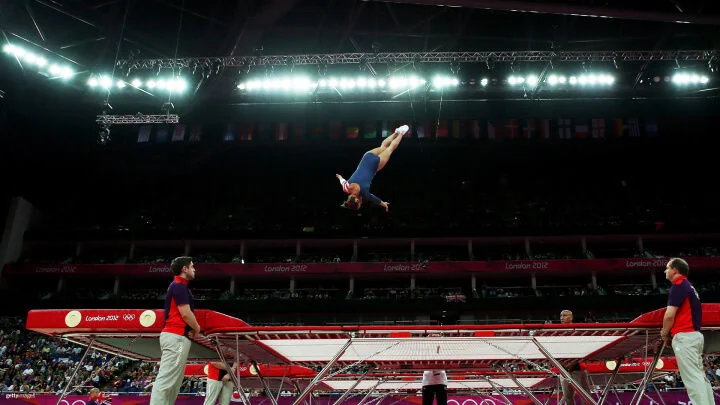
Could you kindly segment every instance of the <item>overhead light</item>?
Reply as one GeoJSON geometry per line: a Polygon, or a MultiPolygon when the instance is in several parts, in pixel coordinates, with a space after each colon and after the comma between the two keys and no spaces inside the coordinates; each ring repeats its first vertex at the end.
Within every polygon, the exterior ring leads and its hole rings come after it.
{"type": "Polygon", "coordinates": [[[33,52],[16,45],[7,43],[3,47],[3,52],[15,58],[28,66],[34,66],[40,69],[40,73],[45,72],[48,76],[59,77],[65,79],[71,78],[75,73],[69,66],[52,63],[43,55],[39,53],[33,52]]]}

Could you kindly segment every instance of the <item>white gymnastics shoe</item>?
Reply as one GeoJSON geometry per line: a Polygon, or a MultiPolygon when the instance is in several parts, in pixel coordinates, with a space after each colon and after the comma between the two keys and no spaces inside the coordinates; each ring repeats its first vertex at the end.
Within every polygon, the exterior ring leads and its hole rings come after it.
{"type": "Polygon", "coordinates": [[[409,130],[410,129],[408,125],[404,125],[396,129],[396,133],[398,133],[402,135],[405,135],[409,130]]]}

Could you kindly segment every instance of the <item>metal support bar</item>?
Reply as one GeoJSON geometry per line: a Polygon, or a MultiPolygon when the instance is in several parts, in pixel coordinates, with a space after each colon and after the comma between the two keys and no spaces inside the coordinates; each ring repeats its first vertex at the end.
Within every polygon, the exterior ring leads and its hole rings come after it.
{"type": "Polygon", "coordinates": [[[537,2],[532,2],[525,0],[374,0],[374,1],[437,6],[472,8],[518,12],[556,14],[600,18],[614,18],[626,20],[655,21],[673,23],[692,23],[697,24],[720,25],[720,16],[715,14],[697,13],[677,13],[644,9],[633,10],[627,8],[611,7],[596,5],[587,5],[580,3],[564,3],[547,1],[537,2]]]}
{"type": "Polygon", "coordinates": [[[611,375],[604,389],[598,402],[598,405],[602,405],[607,397],[609,393],[610,388],[613,384],[615,379],[618,374],[621,367],[622,359],[618,359],[616,362],[617,366],[611,375]]]}
{"type": "Polygon", "coordinates": [[[35,15],[31,6],[29,2],[26,0],[25,7],[28,15],[31,19],[35,28],[39,35],[42,40],[42,41],[46,41],[46,38],[36,19],[35,15]]]}
{"type": "Polygon", "coordinates": [[[229,375],[236,389],[239,394],[244,405],[251,405],[249,398],[246,397],[245,390],[241,385],[238,377],[234,371],[229,365],[221,348],[220,342],[218,336],[214,336],[209,340],[214,346],[217,353],[220,359],[227,369],[229,375]]]}
{"type": "Polygon", "coordinates": [[[298,397],[293,403],[292,405],[297,405],[301,403],[310,393],[318,383],[345,352],[349,347],[353,341],[350,337],[343,346],[323,368],[311,381],[306,388],[298,397]]]}
{"type": "MultiPolygon", "coordinates": [[[[658,390],[656,385],[654,383],[650,382],[650,384],[654,387],[655,391],[658,395],[658,397],[662,405],[666,405],[666,404],[662,396],[662,393],[658,390]]],[[[644,396],[651,400],[651,404],[655,400],[645,393],[644,396]]]]}
{"type": "Polygon", "coordinates": [[[562,376],[567,379],[569,383],[573,386],[576,392],[578,393],[585,403],[596,405],[597,404],[590,394],[576,381],[572,378],[568,372],[556,358],[535,338],[532,339],[532,340],[541,352],[559,371],[562,376]]]}
{"type": "Polygon", "coordinates": [[[642,395],[651,377],[665,347],[665,342],[663,341],[661,348],[657,352],[654,357],[649,367],[646,371],[642,380],[629,405],[635,405],[639,404],[642,398],[642,395]]]}
{"type": "Polygon", "coordinates": [[[270,399],[272,405],[279,405],[277,404],[277,400],[272,394],[272,392],[270,388],[262,374],[259,367],[255,361],[251,361],[251,367],[255,367],[255,371],[257,372],[257,376],[260,380],[264,388],[268,395],[267,395],[270,399]]]}
{"type": "Polygon", "coordinates": [[[623,50],[593,51],[479,51],[457,52],[428,52],[356,53],[242,56],[195,57],[177,58],[118,60],[117,66],[124,69],[192,68],[194,66],[216,66],[229,67],[311,65],[378,63],[384,64],[429,63],[484,63],[488,61],[501,62],[602,62],[641,61],[708,61],[714,57],[720,58],[720,50],[710,49],[706,50],[651,50],[645,51],[623,50]]]}
{"type": "Polygon", "coordinates": [[[83,363],[85,358],[95,342],[95,338],[93,337],[87,347],[82,356],[78,362],[75,368],[63,390],[57,400],[56,405],[58,405],[62,402],[68,391],[79,369],[83,363]]]}
{"type": "Polygon", "coordinates": [[[367,370],[355,381],[355,382],[352,386],[347,389],[333,404],[334,405],[340,405],[348,396],[352,391],[364,378],[366,376],[367,370]]]}
{"type": "Polygon", "coordinates": [[[517,380],[517,379],[505,366],[501,366],[502,369],[506,374],[536,405],[545,405],[537,398],[536,398],[534,394],[517,380]]]}
{"type": "Polygon", "coordinates": [[[382,379],[379,379],[368,391],[366,395],[359,401],[358,405],[363,405],[365,402],[371,395],[375,390],[378,385],[382,382],[382,379]]]}
{"type": "Polygon", "coordinates": [[[487,377],[483,377],[503,399],[505,401],[507,405],[512,405],[512,401],[509,400],[502,391],[500,386],[499,387],[487,377]]]}

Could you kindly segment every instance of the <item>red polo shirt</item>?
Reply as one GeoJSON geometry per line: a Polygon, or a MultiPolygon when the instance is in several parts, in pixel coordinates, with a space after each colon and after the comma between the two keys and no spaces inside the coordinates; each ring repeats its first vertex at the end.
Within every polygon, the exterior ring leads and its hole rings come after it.
{"type": "Polygon", "coordinates": [[[669,291],[667,306],[674,306],[679,308],[676,314],[674,323],[671,329],[671,337],[678,333],[700,331],[702,320],[702,309],[699,295],[695,289],[685,276],[679,275],[672,281],[672,285],[669,291]]]}
{"type": "Polygon", "coordinates": [[[179,276],[175,276],[173,281],[168,288],[165,303],[165,325],[162,331],[172,333],[183,336],[187,336],[191,329],[184,321],[178,309],[178,305],[190,305],[190,309],[194,312],[194,303],[193,297],[188,287],[188,280],[179,276]]]}

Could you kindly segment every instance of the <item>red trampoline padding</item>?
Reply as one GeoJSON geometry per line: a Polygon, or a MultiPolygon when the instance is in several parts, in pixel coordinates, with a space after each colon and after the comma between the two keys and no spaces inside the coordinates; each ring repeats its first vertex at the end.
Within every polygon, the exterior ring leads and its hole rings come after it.
{"type": "MultiPolygon", "coordinates": [[[[316,372],[309,368],[301,366],[289,365],[266,365],[262,364],[258,366],[261,376],[268,378],[312,378],[316,376],[316,372]]],[[[185,377],[197,377],[206,376],[205,369],[206,362],[198,364],[187,364],[185,367],[185,377]]],[[[244,378],[257,376],[257,373],[252,372],[249,365],[243,365],[238,368],[239,372],[239,377],[244,378]]]]}
{"type": "MultiPolygon", "coordinates": [[[[720,325],[720,304],[714,303],[704,303],[702,306],[702,321],[703,325],[710,325],[715,326],[720,325]]],[[[662,325],[662,323],[666,308],[662,308],[643,314],[631,321],[631,324],[658,324],[662,325]]]]}
{"type": "MultiPolygon", "coordinates": [[[[76,310],[35,310],[29,311],[26,324],[27,329],[40,333],[54,335],[101,333],[116,334],[143,334],[147,333],[156,334],[160,333],[164,324],[164,310],[122,309],[80,309],[76,310]]],[[[200,326],[203,331],[209,331],[223,327],[243,328],[249,325],[241,320],[227,315],[208,310],[195,310],[195,315],[200,326]]]]}
{"type": "MultiPolygon", "coordinates": [[[[620,366],[620,373],[643,372],[651,365],[653,358],[633,358],[625,361],[620,366]]],[[[614,371],[617,366],[616,361],[609,361],[605,362],[585,362],[580,364],[581,369],[586,370],[590,373],[608,373],[614,371]]],[[[656,366],[656,370],[661,371],[678,371],[677,360],[673,357],[662,357],[656,366]]]]}

